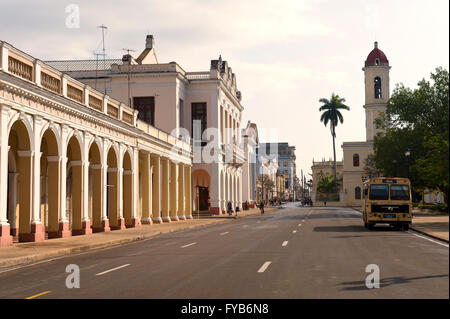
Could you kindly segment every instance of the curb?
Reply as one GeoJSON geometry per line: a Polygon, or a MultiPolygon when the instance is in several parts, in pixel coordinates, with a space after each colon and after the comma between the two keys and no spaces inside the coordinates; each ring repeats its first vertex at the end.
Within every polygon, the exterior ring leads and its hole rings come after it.
{"type": "MultiPolygon", "coordinates": [[[[213,224],[218,224],[230,221],[236,220],[236,217],[231,219],[216,219],[215,221],[207,223],[195,225],[187,225],[183,228],[177,229],[172,228],[164,231],[160,231],[152,234],[140,234],[125,238],[112,240],[96,244],[96,243],[69,248],[63,248],[43,254],[39,254],[21,257],[11,258],[4,261],[0,261],[0,270],[4,270],[12,266],[24,266],[41,261],[50,260],[56,257],[62,257],[78,253],[82,253],[90,251],[93,251],[105,248],[110,248],[124,244],[147,239],[163,234],[201,227],[211,226],[213,224]]],[[[257,212],[243,216],[239,216],[239,218],[243,218],[259,213],[257,212]]]]}
{"type": "Polygon", "coordinates": [[[417,229],[412,226],[410,226],[409,229],[419,233],[427,236],[444,242],[449,243],[449,240],[442,238],[439,237],[431,234],[424,231],[420,230],[417,229]]]}

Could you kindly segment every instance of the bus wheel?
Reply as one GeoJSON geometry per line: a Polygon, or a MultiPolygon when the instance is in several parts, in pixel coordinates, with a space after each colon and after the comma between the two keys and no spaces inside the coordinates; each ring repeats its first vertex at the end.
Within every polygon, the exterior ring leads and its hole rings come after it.
{"type": "Polygon", "coordinates": [[[404,227],[402,227],[404,231],[408,231],[409,229],[409,224],[408,223],[404,223],[402,226],[404,227]]]}
{"type": "Polygon", "coordinates": [[[374,228],[374,223],[368,223],[368,228],[369,230],[373,230],[374,228]]]}

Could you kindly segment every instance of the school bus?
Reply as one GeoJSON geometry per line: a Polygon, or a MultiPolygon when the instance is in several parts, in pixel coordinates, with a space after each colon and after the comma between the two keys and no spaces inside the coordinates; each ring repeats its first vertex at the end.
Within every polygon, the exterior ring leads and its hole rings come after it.
{"type": "Polygon", "coordinates": [[[412,210],[411,187],[409,179],[405,178],[391,178],[379,177],[367,179],[364,183],[364,200],[363,219],[365,228],[372,229],[375,224],[380,223],[389,224],[399,229],[408,230],[413,218],[412,210]]]}

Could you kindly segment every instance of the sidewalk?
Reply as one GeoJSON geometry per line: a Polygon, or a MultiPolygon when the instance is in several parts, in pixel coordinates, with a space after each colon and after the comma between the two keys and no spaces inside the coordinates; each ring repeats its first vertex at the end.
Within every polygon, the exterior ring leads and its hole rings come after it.
{"type": "Polygon", "coordinates": [[[449,242],[449,215],[430,210],[416,209],[415,207],[413,210],[413,219],[412,224],[410,228],[418,232],[423,233],[432,237],[449,242]]]}
{"type": "MultiPolygon", "coordinates": [[[[0,248],[0,269],[8,268],[12,266],[23,265],[71,254],[116,246],[122,244],[149,238],[162,234],[172,232],[220,223],[236,220],[235,215],[231,217],[224,215],[206,218],[197,219],[194,214],[194,219],[161,224],[143,225],[139,227],[113,231],[104,233],[95,233],[91,235],[77,236],[55,239],[46,240],[42,242],[34,243],[16,243],[10,246],[0,248]]],[[[248,211],[239,212],[237,219],[248,216],[260,213],[259,209],[255,208],[248,211]]],[[[265,210],[270,211],[279,207],[272,207],[265,210]]]]}

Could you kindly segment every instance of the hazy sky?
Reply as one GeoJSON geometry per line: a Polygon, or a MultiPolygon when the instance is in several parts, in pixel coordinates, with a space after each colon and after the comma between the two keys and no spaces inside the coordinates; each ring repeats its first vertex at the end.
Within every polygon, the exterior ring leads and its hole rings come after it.
{"type": "Polygon", "coordinates": [[[278,128],[280,142],[287,142],[297,147],[297,173],[310,171],[312,159],[332,158],[331,132],[319,122],[319,98],[328,97],[334,92],[345,98],[351,110],[344,113],[345,123],[337,128],[337,158],[342,159],[342,141],[365,141],[364,90],[362,66],[376,39],[391,63],[391,92],[397,82],[412,87],[438,66],[448,69],[449,51],[449,0],[415,1],[407,0],[345,1],[219,0],[92,1],[49,1],[0,0],[0,38],[41,60],[93,58],[93,52],[101,51],[101,32],[95,27],[101,24],[107,25],[106,46],[108,57],[122,57],[124,47],[135,49],[135,57],[144,47],[146,34],[154,34],[156,43],[156,52],[160,62],[176,61],[187,71],[209,70],[210,60],[222,55],[236,74],[238,87],[243,96],[242,103],[245,108],[242,124],[250,120],[257,123],[259,128],[278,128]],[[80,7],[80,28],[67,28],[65,7],[73,3],[80,7]]]}

